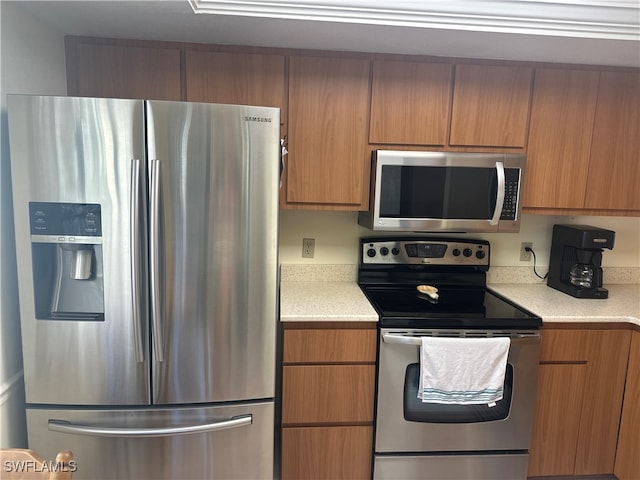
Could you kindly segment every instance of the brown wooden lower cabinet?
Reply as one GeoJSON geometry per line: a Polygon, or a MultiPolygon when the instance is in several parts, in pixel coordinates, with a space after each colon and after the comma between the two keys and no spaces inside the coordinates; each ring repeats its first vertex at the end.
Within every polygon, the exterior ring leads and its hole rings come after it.
{"type": "Polygon", "coordinates": [[[614,472],[619,480],[640,480],[640,331],[635,331],[633,333],[625,391],[615,466],[614,472]]]}
{"type": "Polygon", "coordinates": [[[377,339],[375,324],[369,327],[358,326],[347,328],[340,324],[334,328],[330,327],[320,328],[303,324],[295,324],[284,328],[282,395],[281,480],[354,480],[371,478],[376,345],[377,339]]]}
{"type": "Polygon", "coordinates": [[[540,365],[538,385],[539,392],[537,398],[534,424],[532,434],[535,441],[531,451],[529,466],[529,476],[536,476],[547,475],[551,473],[555,475],[572,475],[574,471],[582,403],[587,366],[585,362],[584,364],[548,364],[540,365]]]}
{"type": "Polygon", "coordinates": [[[336,426],[322,427],[296,427],[284,428],[282,434],[282,450],[287,453],[282,456],[281,475],[282,480],[305,480],[338,479],[367,480],[371,478],[372,445],[373,431],[373,426],[336,426]]]}
{"type": "Polygon", "coordinates": [[[595,475],[613,475],[631,336],[631,331],[622,329],[558,329],[551,328],[542,330],[542,350],[528,476],[595,475]]]}

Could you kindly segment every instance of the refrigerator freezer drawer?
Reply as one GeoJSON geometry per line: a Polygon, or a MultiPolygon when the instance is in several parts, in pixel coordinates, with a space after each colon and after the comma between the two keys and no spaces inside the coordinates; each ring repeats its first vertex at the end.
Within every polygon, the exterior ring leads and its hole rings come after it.
{"type": "Polygon", "coordinates": [[[27,409],[29,447],[47,458],[54,458],[58,451],[64,449],[73,451],[77,468],[73,479],[140,479],[228,480],[239,479],[273,479],[274,457],[274,407],[272,401],[249,404],[194,408],[99,410],[27,409]]]}

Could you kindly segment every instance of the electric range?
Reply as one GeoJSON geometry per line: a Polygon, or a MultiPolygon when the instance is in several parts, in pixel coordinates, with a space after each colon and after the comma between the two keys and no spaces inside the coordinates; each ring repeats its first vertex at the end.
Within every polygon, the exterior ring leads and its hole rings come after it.
{"type": "Polygon", "coordinates": [[[401,238],[361,238],[358,283],[379,315],[378,358],[376,372],[375,433],[373,480],[396,480],[400,478],[420,478],[424,480],[440,480],[444,478],[472,478],[476,480],[526,480],[540,354],[541,318],[490,290],[485,282],[490,263],[490,244],[486,240],[425,237],[401,238]],[[495,403],[482,405],[446,405],[421,401],[415,396],[419,388],[421,348],[424,337],[458,337],[459,338],[508,337],[510,343],[503,387],[504,397],[495,403]]]}
{"type": "Polygon", "coordinates": [[[475,239],[422,237],[404,238],[379,238],[362,238],[360,242],[360,262],[358,274],[358,284],[379,315],[381,326],[401,326],[438,328],[491,329],[538,329],[542,322],[540,317],[492,291],[486,284],[486,274],[490,265],[490,245],[488,241],[475,239]],[[418,285],[434,287],[438,291],[431,296],[417,290],[418,285]]]}

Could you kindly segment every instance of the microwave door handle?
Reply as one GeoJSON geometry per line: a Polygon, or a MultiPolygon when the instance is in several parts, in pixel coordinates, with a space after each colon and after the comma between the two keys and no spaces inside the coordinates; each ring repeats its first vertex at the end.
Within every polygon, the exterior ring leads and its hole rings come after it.
{"type": "Polygon", "coordinates": [[[496,162],[496,168],[498,184],[496,202],[495,209],[493,215],[493,217],[490,221],[490,225],[498,225],[502,211],[504,202],[505,192],[505,179],[504,166],[502,162],[496,162]]]}

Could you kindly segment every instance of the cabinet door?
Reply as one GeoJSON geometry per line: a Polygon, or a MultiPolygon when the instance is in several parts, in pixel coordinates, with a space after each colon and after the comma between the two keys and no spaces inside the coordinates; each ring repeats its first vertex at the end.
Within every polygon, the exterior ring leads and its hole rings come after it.
{"type": "Polygon", "coordinates": [[[369,144],[429,145],[445,146],[449,119],[452,71],[452,65],[445,64],[387,61],[374,61],[371,104],[371,118],[369,136],[369,144]]]}
{"type": "Polygon", "coordinates": [[[613,471],[630,341],[630,332],[626,330],[610,329],[604,330],[544,330],[536,406],[533,428],[529,472],[529,476],[560,475],[611,475],[613,471]]]}
{"type": "Polygon", "coordinates": [[[534,208],[583,208],[585,196],[589,163],[589,157],[598,88],[599,72],[552,69],[541,68],[536,71],[531,113],[524,206],[534,208]]]}
{"type": "Polygon", "coordinates": [[[640,476],[640,390],[640,332],[633,332],[626,383],[621,421],[614,472],[617,478],[621,480],[637,480],[640,476]]]}
{"type": "Polygon", "coordinates": [[[370,61],[361,59],[293,56],[289,62],[289,148],[287,172],[287,203],[314,205],[324,205],[330,208],[358,210],[366,208],[369,187],[368,176],[370,161],[366,146],[367,140],[370,61]]]}
{"type": "Polygon", "coordinates": [[[282,434],[282,455],[281,476],[282,480],[370,480],[371,474],[373,426],[345,426],[343,427],[320,427],[284,428],[282,434]]]}
{"type": "Polygon", "coordinates": [[[528,475],[533,476],[558,475],[573,475],[578,439],[587,367],[586,363],[540,364],[539,372],[536,403],[532,433],[528,475]]]}
{"type": "Polygon", "coordinates": [[[99,44],[78,43],[74,51],[68,49],[67,54],[73,56],[68,73],[69,95],[103,97],[168,100],[181,100],[180,50],[171,48],[139,47],[99,44]]]}
{"type": "Polygon", "coordinates": [[[640,210],[640,163],[637,156],[640,151],[640,75],[633,73],[623,73],[601,72],[592,144],[585,208],[607,209],[640,210]]]}
{"type": "Polygon", "coordinates": [[[285,56],[275,55],[198,51],[186,51],[185,56],[186,88],[186,97],[188,101],[277,107],[283,110],[280,118],[287,118],[284,111],[285,105],[285,56]]]}
{"type": "Polygon", "coordinates": [[[532,69],[527,67],[470,65],[456,65],[450,140],[451,146],[489,146],[525,148],[532,76],[532,69]]]}
{"type": "Polygon", "coordinates": [[[583,403],[575,471],[575,475],[612,474],[614,469],[615,455],[630,344],[630,330],[595,330],[589,332],[587,345],[589,358],[588,378],[585,387],[586,394],[583,403]]]}

